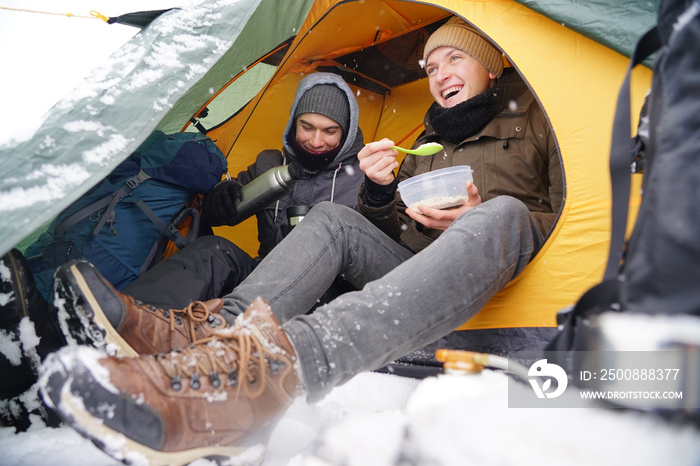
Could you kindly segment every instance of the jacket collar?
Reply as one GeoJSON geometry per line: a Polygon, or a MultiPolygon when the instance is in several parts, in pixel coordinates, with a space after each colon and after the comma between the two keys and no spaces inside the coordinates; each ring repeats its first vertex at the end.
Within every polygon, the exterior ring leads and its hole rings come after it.
{"type": "MultiPolygon", "coordinates": [[[[508,108],[497,115],[481,130],[475,134],[461,141],[459,145],[469,142],[475,141],[483,137],[487,137],[504,140],[510,138],[517,138],[519,139],[524,137],[527,110],[535,98],[528,89],[516,101],[516,108],[512,109],[508,108]]],[[[421,140],[440,142],[442,138],[435,131],[429,120],[428,113],[425,114],[424,123],[426,129],[425,135],[421,140]]]]}

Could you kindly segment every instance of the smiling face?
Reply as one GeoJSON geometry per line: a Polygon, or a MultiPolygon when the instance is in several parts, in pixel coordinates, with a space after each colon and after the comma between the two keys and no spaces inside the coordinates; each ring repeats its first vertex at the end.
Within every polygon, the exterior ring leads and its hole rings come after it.
{"type": "Polygon", "coordinates": [[[495,75],[461,49],[448,46],[441,46],[433,50],[427,58],[425,67],[429,80],[430,91],[434,99],[441,107],[450,108],[473,97],[482,93],[494,85],[495,75]]]}
{"type": "Polygon", "coordinates": [[[297,142],[308,152],[314,154],[319,154],[324,153],[336,148],[340,144],[342,137],[342,130],[340,125],[333,120],[323,115],[315,113],[303,113],[296,118],[296,130],[295,134],[297,142]]]}

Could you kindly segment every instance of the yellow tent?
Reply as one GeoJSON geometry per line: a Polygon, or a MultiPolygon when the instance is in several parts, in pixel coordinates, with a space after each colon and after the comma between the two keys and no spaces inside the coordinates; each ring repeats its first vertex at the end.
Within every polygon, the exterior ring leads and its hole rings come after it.
{"type": "MultiPolygon", "coordinates": [[[[555,312],[575,302],[584,291],[601,279],[608,252],[611,202],[608,161],[614,104],[629,60],[625,56],[512,0],[471,1],[451,0],[415,2],[395,0],[316,0],[294,40],[286,43],[259,62],[279,62],[259,93],[231,117],[220,122],[208,133],[228,157],[232,176],[251,163],[260,150],[279,145],[296,85],[305,74],[321,70],[341,73],[356,92],[360,107],[360,125],[367,142],[385,137],[409,146],[422,130],[422,119],[432,101],[426,80],[418,62],[422,45],[430,32],[455,13],[483,32],[502,50],[507,64],[516,68],[534,91],[550,121],[560,148],[565,178],[565,204],[556,225],[543,249],[516,280],[495,296],[486,307],[460,329],[503,327],[505,322],[514,327],[556,326],[555,312]]],[[[239,226],[218,228],[216,233],[228,237],[250,253],[257,253],[255,222],[250,219],[239,226]]],[[[635,71],[632,112],[638,112],[651,80],[651,70],[639,67],[635,71]]],[[[201,109],[216,109],[223,90],[201,109]]],[[[199,111],[194,121],[207,121],[199,111]]],[[[245,73],[231,81],[231,87],[245,73]]]]}

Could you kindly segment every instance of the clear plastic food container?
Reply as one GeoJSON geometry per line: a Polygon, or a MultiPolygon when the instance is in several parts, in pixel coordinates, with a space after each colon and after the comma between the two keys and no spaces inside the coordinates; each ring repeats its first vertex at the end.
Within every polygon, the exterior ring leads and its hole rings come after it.
{"type": "Polygon", "coordinates": [[[437,170],[412,177],[399,183],[398,189],[402,199],[409,208],[415,211],[418,205],[422,205],[439,209],[445,209],[461,205],[467,200],[466,181],[473,181],[471,166],[465,165],[460,165],[437,170]]]}

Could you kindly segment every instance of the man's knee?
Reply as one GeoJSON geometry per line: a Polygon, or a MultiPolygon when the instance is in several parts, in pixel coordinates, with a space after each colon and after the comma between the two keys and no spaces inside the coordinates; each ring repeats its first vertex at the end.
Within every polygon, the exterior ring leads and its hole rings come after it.
{"type": "Polygon", "coordinates": [[[253,260],[248,254],[235,244],[229,240],[220,236],[214,235],[206,235],[198,238],[189,245],[167,260],[173,259],[185,263],[211,262],[218,258],[223,262],[234,264],[244,264],[253,260]]]}
{"type": "Polygon", "coordinates": [[[216,249],[230,250],[232,248],[237,248],[234,243],[223,237],[215,235],[207,235],[198,238],[185,248],[188,249],[192,252],[197,251],[210,251],[216,249]]]}
{"type": "Polygon", "coordinates": [[[344,223],[348,220],[360,216],[355,210],[343,205],[334,203],[329,201],[323,201],[312,208],[306,216],[305,220],[310,218],[317,219],[313,221],[323,221],[332,224],[344,223]]]}
{"type": "Polygon", "coordinates": [[[519,225],[524,228],[530,221],[530,214],[528,209],[524,203],[514,197],[503,195],[489,200],[462,215],[457,222],[460,227],[467,228],[470,233],[473,229],[489,231],[492,231],[502,225],[519,225]]]}
{"type": "Polygon", "coordinates": [[[511,196],[503,195],[490,200],[486,203],[493,209],[500,214],[506,215],[510,218],[516,218],[520,217],[525,218],[529,218],[529,210],[523,202],[511,196]]]}

